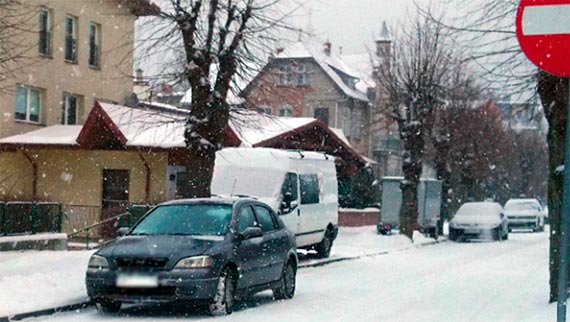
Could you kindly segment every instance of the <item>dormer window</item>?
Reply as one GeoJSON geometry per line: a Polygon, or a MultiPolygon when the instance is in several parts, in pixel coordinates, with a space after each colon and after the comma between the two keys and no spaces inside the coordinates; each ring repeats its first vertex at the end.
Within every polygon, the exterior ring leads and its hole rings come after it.
{"type": "Polygon", "coordinates": [[[308,64],[298,64],[297,69],[297,85],[300,86],[305,86],[310,85],[310,81],[309,68],[308,64]]]}
{"type": "Polygon", "coordinates": [[[279,68],[278,86],[279,85],[284,86],[293,84],[292,83],[292,67],[289,65],[285,65],[280,67],[279,68]]]}

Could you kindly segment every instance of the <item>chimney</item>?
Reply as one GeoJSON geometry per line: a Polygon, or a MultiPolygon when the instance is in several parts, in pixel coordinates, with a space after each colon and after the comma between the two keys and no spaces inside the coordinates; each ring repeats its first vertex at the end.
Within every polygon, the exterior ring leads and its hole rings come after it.
{"type": "Polygon", "coordinates": [[[135,83],[138,84],[143,84],[144,82],[144,77],[143,70],[139,68],[140,69],[136,69],[135,74],[135,83]]]}
{"type": "Polygon", "coordinates": [[[329,39],[327,39],[323,46],[324,52],[327,56],[330,56],[331,54],[332,45],[329,39]]]}

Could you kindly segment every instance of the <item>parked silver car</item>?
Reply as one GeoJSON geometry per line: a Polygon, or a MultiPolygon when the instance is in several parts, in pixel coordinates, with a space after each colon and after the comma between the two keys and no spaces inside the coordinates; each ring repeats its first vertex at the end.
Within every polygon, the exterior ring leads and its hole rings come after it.
{"type": "Polygon", "coordinates": [[[508,223],[509,231],[515,228],[520,228],[531,229],[536,232],[544,230],[544,221],[545,213],[537,199],[509,199],[505,205],[504,209],[508,219],[508,223]]]}
{"type": "Polygon", "coordinates": [[[501,205],[495,202],[470,202],[462,205],[450,222],[449,227],[449,240],[465,240],[474,238],[479,239],[486,239],[490,238],[496,240],[504,240],[508,239],[508,226],[507,219],[503,212],[501,205]]]}

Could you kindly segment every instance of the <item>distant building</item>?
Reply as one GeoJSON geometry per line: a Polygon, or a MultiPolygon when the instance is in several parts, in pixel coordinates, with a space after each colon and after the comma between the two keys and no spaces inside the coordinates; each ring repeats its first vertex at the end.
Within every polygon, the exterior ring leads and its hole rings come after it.
{"type": "MultiPolygon", "coordinates": [[[[31,30],[20,34],[21,49],[27,58],[25,66],[17,66],[16,71],[4,76],[0,98],[0,138],[36,130],[46,126],[59,124],[66,125],[83,124],[95,100],[123,103],[128,100],[132,90],[131,84],[134,23],[138,16],[158,13],[160,9],[148,0],[128,1],[124,0],[75,1],[63,0],[40,0],[36,1],[23,1],[20,10],[30,13],[30,19],[18,22],[23,30],[31,30]]],[[[0,17],[0,19],[10,19],[10,17],[0,17]]]]}
{"type": "Polygon", "coordinates": [[[252,81],[248,84],[242,93],[247,108],[268,114],[281,116],[304,117],[315,117],[330,127],[340,129],[347,138],[353,148],[361,154],[367,157],[371,156],[370,133],[369,121],[370,117],[370,101],[366,93],[359,90],[356,86],[359,81],[358,75],[332,50],[332,44],[328,41],[323,44],[314,39],[307,39],[278,50],[252,81]]]}
{"type": "Polygon", "coordinates": [[[534,131],[539,132],[545,135],[546,133],[546,126],[544,117],[544,113],[540,105],[534,102],[526,101],[528,102],[514,102],[509,100],[505,100],[495,103],[496,107],[500,110],[503,123],[506,129],[512,130],[518,133],[525,131],[534,131]]]}

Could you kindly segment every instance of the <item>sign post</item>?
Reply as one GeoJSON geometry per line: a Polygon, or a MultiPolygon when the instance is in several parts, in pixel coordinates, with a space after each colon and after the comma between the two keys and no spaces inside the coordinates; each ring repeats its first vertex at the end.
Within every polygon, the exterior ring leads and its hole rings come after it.
{"type": "MultiPolygon", "coordinates": [[[[518,8],[516,21],[517,37],[521,47],[526,56],[537,66],[548,73],[563,77],[570,77],[570,0],[521,0],[518,8]]],[[[566,302],[568,287],[568,280],[570,220],[570,80],[568,86],[568,104],[566,114],[566,131],[564,161],[564,178],[562,210],[560,228],[560,236],[558,289],[557,322],[566,322],[566,302]]]]}

